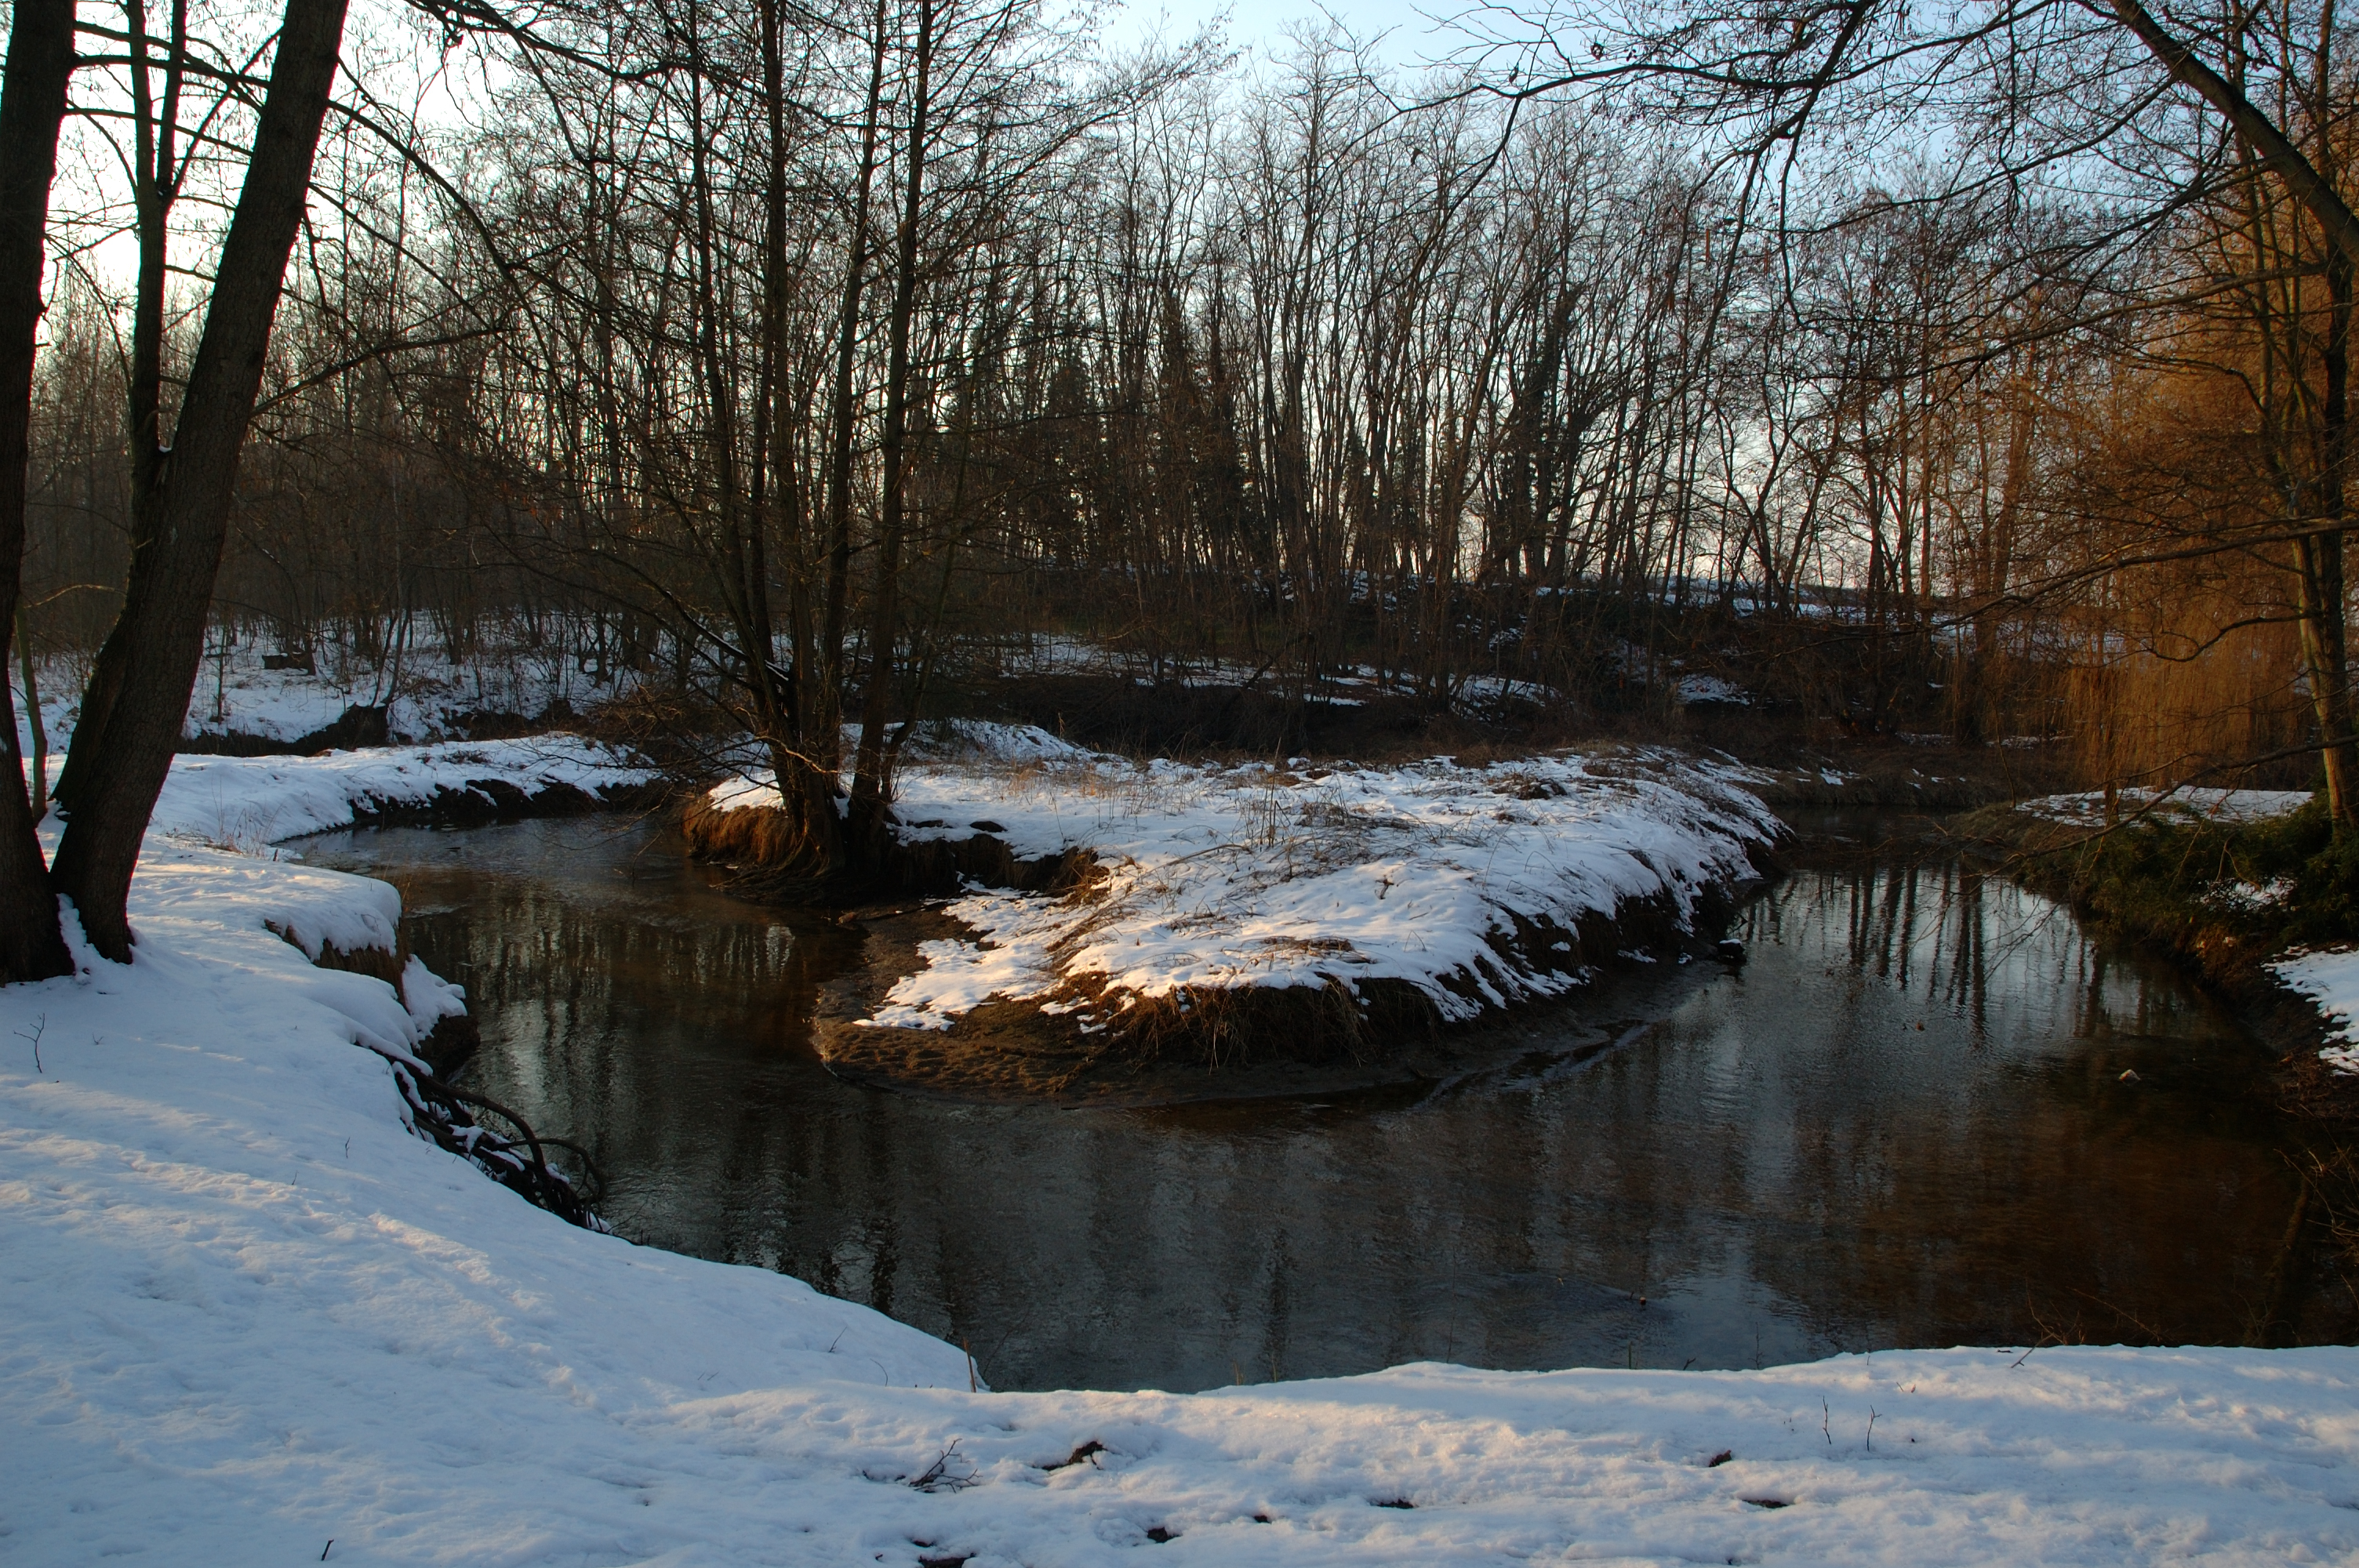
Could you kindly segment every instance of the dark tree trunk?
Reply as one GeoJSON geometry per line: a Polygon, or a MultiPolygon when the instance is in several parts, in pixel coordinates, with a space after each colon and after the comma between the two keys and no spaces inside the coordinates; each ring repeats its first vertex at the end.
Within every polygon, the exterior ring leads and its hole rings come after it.
{"type": "MultiPolygon", "coordinates": [[[[2299,564],[2303,579],[2303,636],[2331,815],[2338,832],[2350,831],[2359,820],[2359,751],[2353,744],[2354,717],[2345,631],[2344,535],[2338,528],[2299,541],[2299,564]]],[[[2322,353],[2326,386],[2321,420],[2322,470],[2318,482],[2318,509],[2322,519],[2339,523],[2345,515],[2349,427],[2349,342],[2354,308],[2354,268],[2351,257],[2332,250],[2325,258],[2330,295],[2329,329],[2322,353]]]]}
{"type": "Polygon", "coordinates": [[[147,504],[154,524],[132,560],[125,604],[103,654],[119,672],[103,726],[78,728],[69,761],[78,764],[68,827],[51,876],[58,892],[71,899],[92,944],[107,957],[127,962],[132,946],[125,901],[146,826],[170,765],[200,664],[211,602],[234,497],[240,451],[256,396],[288,254],[299,227],[313,158],[336,67],[345,13],[345,0],[288,0],[245,180],[224,245],[170,452],[159,467],[147,504]]]}
{"type": "Polygon", "coordinates": [[[813,739],[829,773],[830,812],[833,811],[833,773],[839,755],[843,680],[843,641],[848,606],[851,554],[850,502],[853,481],[853,432],[856,410],[854,368],[869,253],[868,222],[875,166],[886,41],[885,0],[879,0],[875,11],[872,66],[865,101],[852,231],[837,333],[837,355],[831,402],[827,535],[828,561],[821,643],[820,700],[812,706],[813,739]]]}
{"type": "MultiPolygon", "coordinates": [[[[0,95],[0,672],[5,672],[6,645],[22,585],[31,403],[48,199],[72,61],[74,13],[73,0],[16,0],[0,95]]],[[[26,789],[13,702],[0,676],[0,983],[42,979],[71,971],[26,789]]]]}
{"type": "Polygon", "coordinates": [[[898,631],[897,575],[905,525],[908,468],[907,444],[911,370],[910,340],[919,285],[919,240],[927,154],[933,22],[933,0],[919,0],[914,86],[902,219],[897,235],[896,292],[890,319],[884,427],[881,438],[882,489],[872,603],[868,677],[849,815],[857,850],[874,856],[886,838],[891,787],[884,738],[895,674],[895,653],[898,631]]]}
{"type": "MultiPolygon", "coordinates": [[[[887,40],[885,0],[877,0],[872,17],[872,59],[864,102],[851,231],[836,330],[835,358],[830,395],[824,498],[825,514],[809,552],[798,552],[796,598],[799,621],[808,621],[809,583],[802,574],[823,542],[825,566],[815,647],[797,647],[791,745],[772,744],[770,752],[782,808],[800,846],[789,871],[817,887],[835,881],[844,871],[845,838],[838,803],[844,671],[843,652],[852,558],[851,510],[857,399],[854,368],[870,256],[869,217],[875,170],[887,40]]],[[[771,174],[776,200],[784,173],[774,145],[771,174]]],[[[772,458],[783,471],[789,460],[782,433],[772,458]]],[[[783,259],[774,252],[765,265],[777,270],[783,259]]],[[[774,141],[782,126],[773,120],[774,141]]]]}

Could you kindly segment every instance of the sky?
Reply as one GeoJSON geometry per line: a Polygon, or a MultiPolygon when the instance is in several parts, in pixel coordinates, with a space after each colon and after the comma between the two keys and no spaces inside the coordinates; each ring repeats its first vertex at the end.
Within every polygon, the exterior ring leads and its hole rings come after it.
{"type": "Polygon", "coordinates": [[[1332,16],[1358,36],[1387,35],[1380,53],[1396,64],[1408,67],[1448,53],[1461,39],[1440,32],[1426,13],[1449,16],[1462,7],[1447,0],[1127,0],[1105,23],[1106,41],[1116,46],[1147,39],[1160,30],[1166,38],[1184,38],[1207,23],[1221,22],[1231,45],[1265,53],[1283,49],[1288,29],[1299,24],[1318,25],[1323,16],[1332,16]]]}

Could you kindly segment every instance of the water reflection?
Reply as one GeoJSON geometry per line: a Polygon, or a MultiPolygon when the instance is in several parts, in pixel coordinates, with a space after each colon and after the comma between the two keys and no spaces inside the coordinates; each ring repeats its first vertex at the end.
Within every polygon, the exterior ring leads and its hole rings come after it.
{"type": "Polygon", "coordinates": [[[404,887],[413,943],[437,969],[467,984],[487,1041],[470,1080],[595,1150],[614,1184],[605,1210],[624,1234],[648,1244],[783,1270],[971,1346],[998,1386],[1185,1387],[1362,1370],[1427,1357],[1512,1368],[1596,1364],[1744,1366],[1883,1346],[2025,1343],[2040,1336],[2234,1343],[2248,1332],[2295,1194],[2259,1090],[2265,1060],[2232,1022],[2166,971],[2098,949],[2045,902],[1946,862],[1866,858],[1790,875],[1740,917],[1749,965],[1668,967],[1468,1046],[1480,1065],[1450,1084],[1335,1099],[1129,1112],[951,1105],[843,1086],[824,1073],[805,1038],[814,981],[848,959],[855,935],[721,896],[649,830],[580,821],[359,833],[310,842],[313,860],[376,871],[404,887]],[[1579,1056],[1608,1019],[1614,1048],[1579,1056]]]}

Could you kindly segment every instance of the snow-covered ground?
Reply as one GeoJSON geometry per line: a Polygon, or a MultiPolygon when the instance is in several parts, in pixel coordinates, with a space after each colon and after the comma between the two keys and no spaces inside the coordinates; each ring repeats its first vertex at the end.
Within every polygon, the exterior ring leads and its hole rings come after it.
{"type": "MultiPolygon", "coordinates": [[[[528,647],[510,636],[493,636],[488,646],[456,658],[424,635],[405,643],[397,657],[361,658],[333,644],[318,650],[311,670],[265,667],[271,650],[259,639],[239,640],[202,662],[183,732],[191,738],[235,735],[289,744],[335,724],[353,706],[385,706],[388,736],[398,742],[447,739],[465,732],[466,716],[499,713],[534,721],[553,708],[584,708],[622,694],[636,677],[627,669],[603,670],[564,638],[528,647]]],[[[52,754],[62,754],[76,726],[87,660],[47,659],[38,672],[47,744],[52,754]]],[[[19,750],[31,750],[20,689],[18,722],[19,750]]]]}
{"type": "Polygon", "coordinates": [[[962,1351],[773,1272],[692,1260],[567,1227],[407,1130],[380,1048],[415,1040],[427,1021],[379,979],[315,968],[269,925],[317,941],[385,940],[397,898],[384,884],[157,833],[133,890],[137,962],[0,992],[0,1558],[15,1563],[893,1564],[965,1561],[973,1568],[1156,1563],[2280,1563],[2348,1562],[2359,1552],[2359,1351],[2011,1349],[1885,1353],[1748,1373],[1593,1369],[1522,1375],[1422,1364],[1355,1379],[1186,1393],[973,1393],[962,1351]]]}
{"type": "MultiPolygon", "coordinates": [[[[2310,800],[2310,794],[2300,791],[2236,790],[2188,786],[2169,791],[2133,788],[2118,791],[2116,810],[2123,816],[2144,812],[2165,820],[2199,820],[2230,823],[2250,822],[2289,814],[2310,800]]],[[[2058,821],[2080,824],[2102,823],[2106,807],[2102,791],[2048,796],[2021,802],[2016,809],[2058,821]]]]}
{"type": "MultiPolygon", "coordinates": [[[[1274,692],[1289,689],[1299,676],[1283,673],[1278,663],[1177,654],[1117,647],[1061,634],[1040,633],[1016,639],[989,654],[991,667],[1007,676],[1089,675],[1122,678],[1147,687],[1168,682],[1189,687],[1230,689],[1258,686],[1274,692]]],[[[1300,687],[1304,699],[1336,707],[1358,707],[1377,697],[1419,695],[1419,683],[1400,674],[1361,665],[1328,667],[1300,687]]],[[[1491,674],[1472,674],[1460,678],[1451,693],[1451,705],[1462,713],[1491,713],[1505,705],[1541,705],[1557,700],[1559,694],[1543,684],[1491,674]]]]}
{"type": "MultiPolygon", "coordinates": [[[[992,667],[1006,676],[1098,675],[1126,678],[1146,686],[1167,680],[1191,687],[1234,687],[1265,680],[1279,686],[1269,666],[1253,660],[1191,657],[1119,648],[1064,634],[1037,633],[1011,640],[990,654],[992,667]]],[[[1648,671],[1659,665],[1680,705],[1752,706],[1753,693],[1732,679],[1710,673],[1684,673],[1688,661],[1678,657],[1652,658],[1643,648],[1625,642],[1610,656],[1610,663],[1636,686],[1648,686],[1648,671]]],[[[1543,706],[1560,700],[1560,693],[1540,683],[1493,674],[1473,674],[1462,679],[1451,693],[1453,705],[1463,712],[1484,714],[1507,705],[1543,706]]],[[[1416,683],[1364,665],[1330,668],[1304,692],[1310,701],[1354,707],[1375,696],[1415,694],[1416,683]]],[[[1493,638],[1494,648],[1511,646],[1520,634],[1509,630],[1493,638]]]]}
{"type": "Polygon", "coordinates": [[[249,758],[185,755],[176,757],[151,821],[151,829],[179,838],[254,851],[285,838],[349,825],[357,807],[372,812],[393,806],[429,807],[443,795],[484,794],[482,784],[506,785],[531,796],[555,784],[590,794],[647,783],[657,775],[611,747],[577,736],[555,733],[523,739],[338,751],[316,757],[270,756],[249,758]]]}
{"type": "Polygon", "coordinates": [[[137,966],[0,994],[19,1046],[0,1074],[0,1286],[11,1483],[0,1509],[10,1561],[38,1564],[119,1557],[176,1563],[342,1562],[896,1563],[973,1552],[977,1564],[1104,1563],[1165,1531],[1183,1563],[1610,1560],[1654,1562],[2329,1562],[2359,1549],[2359,1390],[2352,1352],[1972,1351],[1862,1357],[1762,1373],[1575,1372],[1526,1377],[1425,1366],[1356,1379],[1184,1395],[970,1395],[960,1352],[771,1273],[681,1260],[567,1228],[403,1131],[381,1062],[348,1041],[405,1023],[381,982],[311,969],[260,923],[383,897],[355,880],[259,861],[234,873],[221,851],[179,850],[145,875],[137,966]],[[1045,1469],[1094,1442],[1094,1462],[1045,1469]],[[910,1487],[948,1455],[931,1492],[910,1487]]]}
{"type": "MultiPolygon", "coordinates": [[[[922,944],[926,967],[896,985],[874,1022],[939,1029],[993,996],[1079,1012],[1085,1031],[1142,1000],[1251,987],[1360,987],[1371,980],[1406,980],[1430,999],[1446,1020],[1566,989],[1588,978],[1569,940],[1541,952],[1510,940],[1517,922],[1545,922],[1569,935],[1582,921],[1652,901],[1689,917],[1705,889],[1750,876],[1749,851],[1779,831],[1738,767],[1661,751],[1551,756],[1467,768],[1444,758],[1395,769],[1138,762],[1075,749],[1037,730],[969,723],[957,730],[967,744],[913,759],[898,778],[901,836],[913,841],[993,833],[1026,860],[1082,848],[1096,853],[1104,879],[1071,894],[981,891],[947,906],[977,937],[922,944]]],[[[767,773],[716,786],[710,799],[723,810],[775,805],[767,773]]]]}
{"type": "Polygon", "coordinates": [[[2330,1026],[2330,1043],[2320,1054],[2339,1074],[2359,1076],[2359,1044],[2351,1040],[2350,1028],[2359,1017],[2359,949],[2346,948],[2298,952],[2269,966],[2271,972],[2286,986],[2310,1000],[2330,1026]]]}

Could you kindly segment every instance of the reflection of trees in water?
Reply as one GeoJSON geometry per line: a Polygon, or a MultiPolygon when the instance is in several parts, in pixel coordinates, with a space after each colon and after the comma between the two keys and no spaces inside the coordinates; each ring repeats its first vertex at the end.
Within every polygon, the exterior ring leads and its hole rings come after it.
{"type": "Polygon", "coordinates": [[[582,902],[531,882],[452,881],[461,912],[419,921],[413,935],[430,963],[465,982],[488,1027],[482,1087],[552,1126],[588,1133],[617,1184],[614,1217],[639,1240],[784,1270],[973,1346],[987,1374],[1008,1385],[1136,1381],[1178,1387],[1350,1370],[1432,1356],[1514,1367],[1598,1363],[1738,1365],[1889,1343],[2021,1342],[2077,1304],[2089,1333],[2114,1336],[2104,1300],[2180,1338],[2236,1338],[2262,1237],[2281,1233],[2287,1192],[2273,1152],[2192,1090],[2122,1091],[2114,1047],[2191,1055],[2211,1038],[2169,986],[2104,956],[2042,902],[1940,862],[1795,874],[1745,910],[1742,934],[1756,955],[1741,979],[1685,974],[1633,981],[1533,1029],[1539,1046],[1663,1022],[1578,1069],[1549,1054],[1405,1108],[1267,1107],[1146,1114],[954,1106],[848,1087],[825,1076],[805,1042],[816,970],[842,957],[749,908],[582,902]]]}
{"type": "Polygon", "coordinates": [[[2153,985],[2154,968],[2142,961],[2119,959],[2088,938],[2062,905],[1953,860],[1824,870],[1790,878],[1745,910],[1740,933],[1749,944],[1780,940],[1821,927],[1841,928],[1841,960],[1863,980],[1873,979],[1937,1004],[1983,1040],[1990,1034],[1993,993],[2073,1010],[2058,1016],[2074,1038],[2114,1033],[2155,1033],[2184,1028],[2190,1000],[2176,984],[2153,985]]]}
{"type": "Polygon", "coordinates": [[[2147,965],[2111,957],[2049,902],[1949,862],[1799,876],[1761,903],[1760,933],[1805,952],[1817,943],[1825,977],[1848,983],[1830,1049],[1844,1053],[1842,1085],[1788,1108],[1794,1161],[1756,1164],[1762,1211],[1814,1223],[1764,1227],[1757,1276],[1788,1298],[1852,1323],[1859,1343],[2029,1340],[2064,1322],[2104,1338],[2239,1339],[2293,1195],[2256,1096],[2254,1050],[2147,965]],[[2118,1074],[2134,1063],[2162,1087],[2123,1085],[2118,1074]]]}

